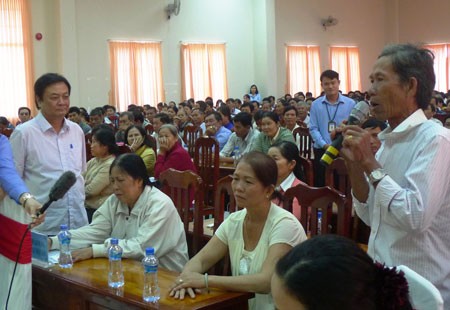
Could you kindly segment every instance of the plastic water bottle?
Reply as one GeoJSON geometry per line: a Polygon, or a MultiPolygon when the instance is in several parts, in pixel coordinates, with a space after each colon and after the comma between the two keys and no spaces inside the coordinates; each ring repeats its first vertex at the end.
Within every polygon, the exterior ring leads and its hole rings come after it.
{"type": "Polygon", "coordinates": [[[121,261],[122,257],[123,250],[118,244],[118,239],[112,237],[110,246],[108,249],[109,264],[108,283],[109,287],[116,288],[124,286],[124,278],[121,261]]]}
{"type": "Polygon", "coordinates": [[[143,300],[147,302],[156,303],[160,300],[160,290],[158,284],[158,279],[157,275],[158,267],[158,260],[154,253],[154,248],[150,247],[146,249],[146,255],[142,261],[144,272],[144,281],[143,296],[143,300]]]}
{"type": "Polygon", "coordinates": [[[241,157],[239,146],[235,146],[234,149],[233,153],[235,154],[233,156],[234,160],[234,166],[237,166],[238,162],[241,157]]]}
{"type": "Polygon", "coordinates": [[[60,245],[60,253],[58,262],[60,267],[63,268],[70,268],[73,266],[73,262],[70,249],[71,234],[68,230],[67,224],[63,224],[59,226],[61,231],[58,234],[58,238],[60,245]]]}
{"type": "Polygon", "coordinates": [[[319,210],[317,212],[317,234],[320,235],[321,235],[322,223],[322,212],[323,211],[319,210]]]}

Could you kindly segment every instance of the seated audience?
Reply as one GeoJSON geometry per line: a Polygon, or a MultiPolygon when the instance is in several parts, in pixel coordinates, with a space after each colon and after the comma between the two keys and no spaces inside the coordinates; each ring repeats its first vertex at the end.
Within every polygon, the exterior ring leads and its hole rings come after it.
{"type": "Polygon", "coordinates": [[[178,112],[178,108],[174,105],[172,106],[171,106],[167,109],[167,113],[172,122],[174,121],[174,119],[178,112]]]}
{"type": "MultiPolygon", "coordinates": [[[[229,107],[225,105],[221,105],[223,106],[220,106],[218,110],[217,110],[220,114],[222,118],[222,125],[229,130],[232,131],[234,130],[234,125],[232,121],[231,120],[231,115],[229,107]]],[[[231,100],[233,99],[229,99],[227,100],[231,100]]]]}
{"type": "Polygon", "coordinates": [[[16,124],[16,126],[24,123],[31,119],[31,112],[30,108],[26,107],[20,107],[18,110],[18,116],[19,120],[16,124]]]}
{"type": "Polygon", "coordinates": [[[257,138],[255,142],[253,150],[259,151],[267,154],[270,147],[274,144],[278,142],[285,141],[289,141],[295,143],[293,135],[289,130],[285,128],[280,126],[279,117],[275,112],[265,112],[262,117],[261,128],[261,134],[257,138]]]}
{"type": "Polygon", "coordinates": [[[174,125],[170,124],[165,124],[160,127],[158,134],[159,146],[157,159],[155,165],[155,178],[159,178],[160,174],[170,168],[182,171],[190,170],[196,173],[196,169],[191,159],[189,154],[180,144],[178,138],[178,134],[177,129],[174,125]]]}
{"type": "Polygon", "coordinates": [[[270,292],[270,281],[277,261],[296,245],[307,239],[303,228],[297,219],[289,212],[270,202],[277,180],[277,169],[276,164],[272,158],[259,152],[250,152],[240,160],[233,175],[232,188],[238,206],[244,209],[230,214],[220,226],[209,242],[188,262],[172,287],[170,295],[182,299],[187,293],[191,298],[195,297],[194,289],[209,287],[219,288],[225,290],[248,292],[255,292],[255,298],[249,301],[249,309],[274,309],[273,301],[270,292]],[[230,256],[232,276],[219,276],[203,274],[226,255],[230,256]]]}
{"type": "Polygon", "coordinates": [[[89,117],[91,129],[105,122],[105,115],[103,108],[99,107],[96,107],[91,111],[89,117]]]}
{"type": "Polygon", "coordinates": [[[301,309],[309,309],[326,310],[330,309],[399,310],[412,310],[408,294],[408,284],[403,273],[374,262],[365,251],[359,248],[357,244],[350,240],[337,235],[328,234],[314,237],[300,244],[278,261],[271,283],[271,289],[276,309],[282,310],[301,309]]]}
{"type": "Polygon", "coordinates": [[[440,125],[443,126],[443,123],[438,119],[434,118],[434,116],[436,113],[436,108],[434,105],[430,104],[429,103],[426,109],[424,109],[424,113],[427,118],[428,119],[435,122],[440,125]]]}
{"type": "MultiPolygon", "coordinates": [[[[72,236],[71,247],[77,250],[72,251],[74,262],[99,257],[107,257],[107,250],[111,238],[118,238],[123,251],[123,257],[140,260],[144,256],[146,247],[154,247],[161,267],[176,271],[180,271],[188,260],[187,246],[183,224],[170,198],[156,188],[151,186],[144,163],[140,157],[132,153],[121,155],[114,160],[110,168],[110,178],[114,192],[95,213],[91,224],[71,231],[72,236]]],[[[59,248],[58,237],[50,237],[49,244],[51,249],[59,248]]]]}
{"type": "Polygon", "coordinates": [[[378,120],[374,118],[370,118],[364,122],[361,127],[370,133],[371,137],[370,141],[371,147],[373,154],[377,154],[376,153],[381,146],[381,142],[378,137],[378,134],[382,131],[387,127],[386,123],[378,120]]]}
{"type": "Polygon", "coordinates": [[[194,126],[199,127],[202,129],[202,133],[205,133],[206,131],[206,127],[204,121],[205,116],[203,110],[199,108],[194,108],[192,111],[191,115],[192,121],[194,126]]]}
{"type": "MultiPolygon", "coordinates": [[[[226,105],[229,109],[230,113],[229,120],[231,121],[237,114],[241,112],[238,107],[237,104],[236,100],[237,100],[241,101],[238,99],[228,98],[226,101],[226,105]]],[[[224,127],[226,127],[231,130],[231,129],[226,126],[224,127]]]]}
{"type": "Polygon", "coordinates": [[[116,141],[117,142],[125,142],[125,132],[127,128],[134,124],[134,116],[133,112],[129,111],[125,111],[127,112],[122,112],[119,117],[119,125],[118,130],[115,135],[116,141]]]}
{"type": "Polygon", "coordinates": [[[100,127],[101,125],[92,130],[92,134],[91,153],[93,157],[87,164],[87,170],[82,174],[85,181],[85,194],[86,198],[85,202],[85,206],[87,213],[89,224],[92,220],[92,216],[95,212],[113,192],[112,184],[110,184],[109,175],[110,166],[118,153],[118,148],[114,136],[114,131],[110,128],[100,127]]]}
{"type": "Polygon", "coordinates": [[[169,116],[165,113],[158,113],[154,116],[153,121],[153,128],[154,130],[152,136],[155,138],[157,146],[156,145],[158,151],[159,148],[159,145],[158,132],[161,126],[165,124],[172,124],[172,122],[169,116]]]}
{"type": "Polygon", "coordinates": [[[82,129],[84,134],[86,135],[87,133],[91,132],[91,127],[83,121],[81,115],[81,110],[77,107],[73,106],[69,108],[69,110],[68,117],[70,121],[77,123],[81,128],[82,129]]]}
{"type": "Polygon", "coordinates": [[[174,118],[174,122],[176,125],[177,126],[180,137],[183,137],[185,127],[190,125],[194,125],[190,122],[189,118],[184,109],[179,109],[177,114],[174,118]]]}
{"type": "Polygon", "coordinates": [[[226,128],[222,125],[222,118],[220,113],[214,111],[209,114],[205,119],[206,130],[205,135],[215,138],[219,144],[219,148],[221,151],[227,142],[231,134],[231,131],[226,128]]]}
{"type": "Polygon", "coordinates": [[[144,105],[145,115],[146,118],[149,123],[153,125],[153,121],[154,117],[157,113],[157,109],[156,108],[149,105],[144,105]]]}
{"type": "Polygon", "coordinates": [[[1,130],[6,129],[13,129],[14,131],[15,127],[16,126],[14,126],[10,123],[6,117],[0,116],[0,133],[1,131],[1,130]]]}
{"type": "Polygon", "coordinates": [[[235,158],[232,156],[240,156],[249,152],[253,147],[255,140],[259,133],[258,131],[252,128],[252,118],[251,114],[245,112],[241,112],[235,116],[234,121],[234,126],[235,132],[232,133],[228,141],[220,153],[221,161],[229,162],[233,162],[235,158]],[[238,151],[238,154],[235,152],[238,151]]]}
{"type": "Polygon", "coordinates": [[[297,122],[301,122],[299,126],[304,127],[309,127],[310,118],[309,113],[308,105],[307,103],[303,101],[298,101],[300,102],[297,102],[295,106],[296,106],[298,113],[297,122]]]}
{"type": "Polygon", "coordinates": [[[147,173],[151,178],[154,174],[154,167],[156,159],[155,153],[145,131],[141,126],[131,125],[126,129],[125,134],[125,143],[130,146],[131,150],[142,158],[144,162],[146,169],[147,173]]]}
{"type": "Polygon", "coordinates": [[[287,106],[284,110],[283,115],[285,127],[293,133],[294,130],[300,126],[297,123],[297,119],[298,115],[297,108],[296,110],[295,106],[287,106]]]}
{"type": "MultiPolygon", "coordinates": [[[[304,173],[300,163],[299,152],[296,144],[288,141],[282,141],[275,144],[268,150],[268,155],[274,159],[278,168],[277,191],[280,195],[273,200],[274,203],[282,207],[282,196],[288,189],[304,182],[300,181],[304,179],[304,173]]],[[[298,200],[294,198],[292,213],[300,220],[300,206],[298,200]]]]}

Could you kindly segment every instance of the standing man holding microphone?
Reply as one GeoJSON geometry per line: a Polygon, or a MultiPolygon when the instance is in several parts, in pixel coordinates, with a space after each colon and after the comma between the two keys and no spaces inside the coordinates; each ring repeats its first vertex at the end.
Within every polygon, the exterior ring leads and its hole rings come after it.
{"type": "Polygon", "coordinates": [[[450,149],[450,131],[427,119],[423,111],[429,102],[435,83],[435,76],[433,66],[433,54],[428,50],[408,44],[385,47],[375,64],[370,79],[372,84],[369,93],[371,97],[371,112],[375,118],[389,123],[388,127],[378,135],[382,143],[375,157],[371,149],[370,133],[359,127],[350,125],[343,128],[344,139],[341,154],[345,159],[352,185],[353,201],[357,215],[371,228],[368,250],[368,254],[375,260],[385,263],[389,266],[406,265],[433,283],[443,296],[445,309],[450,307],[450,265],[449,261],[450,245],[450,163],[448,156],[450,149]]]}

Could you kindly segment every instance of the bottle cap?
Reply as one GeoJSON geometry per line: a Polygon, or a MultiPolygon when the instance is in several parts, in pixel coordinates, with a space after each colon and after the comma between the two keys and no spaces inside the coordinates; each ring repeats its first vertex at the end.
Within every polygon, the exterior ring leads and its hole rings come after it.
{"type": "Polygon", "coordinates": [[[154,255],[154,248],[152,247],[147,247],[145,253],[146,251],[146,255],[154,255]]]}
{"type": "Polygon", "coordinates": [[[60,226],[60,230],[67,230],[68,228],[67,224],[61,224],[60,226]]]}
{"type": "Polygon", "coordinates": [[[113,245],[117,245],[118,243],[118,239],[116,238],[112,238],[111,241],[112,246],[113,245]]]}

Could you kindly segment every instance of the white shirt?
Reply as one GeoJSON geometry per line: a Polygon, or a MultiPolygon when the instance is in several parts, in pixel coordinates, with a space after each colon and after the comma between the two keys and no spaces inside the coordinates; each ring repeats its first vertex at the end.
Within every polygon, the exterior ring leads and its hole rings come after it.
{"type": "Polygon", "coordinates": [[[226,144],[221,151],[220,154],[221,157],[230,157],[236,147],[238,147],[241,155],[249,152],[253,147],[256,138],[259,134],[259,131],[251,128],[244,139],[237,136],[235,132],[232,133],[226,144]]]}
{"type": "Polygon", "coordinates": [[[84,180],[81,174],[86,170],[86,159],[85,140],[83,132],[79,125],[66,119],[61,130],[58,134],[40,112],[35,118],[25,123],[14,131],[10,139],[16,167],[19,174],[23,179],[32,194],[36,196],[37,200],[43,204],[48,200],[50,190],[56,181],[64,172],[70,170],[76,174],[76,183],[63,198],[51,204],[47,211],[45,222],[34,229],[44,234],[58,234],[61,224],[66,224],[71,228],[77,228],[88,224],[84,203],[85,198],[84,189],[84,180]]]}
{"type": "Polygon", "coordinates": [[[450,151],[450,131],[435,123],[427,120],[422,110],[420,108],[393,130],[389,127],[378,135],[383,144],[375,156],[388,175],[378,183],[376,190],[371,186],[367,203],[361,203],[353,196],[354,207],[359,217],[371,227],[368,252],[373,259],[383,262],[390,266],[406,265],[433,283],[440,291],[447,305],[450,305],[450,164],[449,157],[450,151]]]}
{"type": "MultiPolygon", "coordinates": [[[[123,251],[123,258],[143,259],[146,247],[153,247],[162,267],[174,271],[181,272],[188,259],[187,244],[183,224],[173,203],[169,197],[154,187],[146,186],[130,213],[128,206],[118,200],[115,195],[111,195],[99,209],[94,214],[92,224],[70,231],[72,235],[71,246],[77,248],[92,247],[94,257],[107,257],[107,250],[111,238],[118,238],[123,251]]],[[[59,248],[57,237],[52,237],[52,249],[59,248]]]]}
{"type": "MultiPolygon", "coordinates": [[[[302,226],[293,214],[279,207],[272,203],[262,232],[256,248],[250,252],[244,250],[243,227],[243,223],[247,212],[246,209],[231,213],[225,221],[221,224],[216,232],[216,236],[229,248],[230,261],[233,276],[239,276],[241,272],[249,274],[255,274],[261,271],[262,266],[267,256],[270,246],[280,243],[288,244],[292,247],[306,240],[306,235],[302,226]],[[241,260],[245,257],[249,258],[241,265],[241,260]]],[[[255,294],[255,298],[249,301],[249,309],[254,310],[274,309],[273,301],[271,294],[255,294]]]]}
{"type": "Polygon", "coordinates": [[[292,187],[292,185],[296,178],[293,172],[291,172],[281,183],[279,187],[285,192],[290,188],[292,187]]]}

